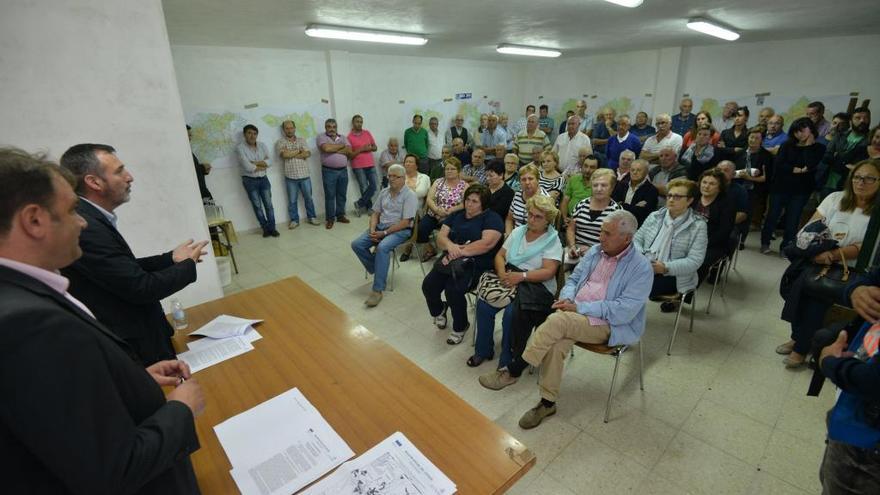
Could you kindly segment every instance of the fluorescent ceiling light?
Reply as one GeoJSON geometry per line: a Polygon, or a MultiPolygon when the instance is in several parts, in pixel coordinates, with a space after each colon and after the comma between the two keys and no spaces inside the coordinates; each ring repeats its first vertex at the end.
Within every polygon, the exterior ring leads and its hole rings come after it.
{"type": "Polygon", "coordinates": [[[346,40],[397,44],[412,45],[423,45],[427,43],[428,39],[419,34],[391,32],[315,24],[311,24],[306,27],[305,33],[310,37],[340,39],[346,40]]]}
{"type": "Polygon", "coordinates": [[[632,8],[640,6],[643,2],[643,0],[606,0],[604,1],[622,6],[632,8]]]}
{"type": "Polygon", "coordinates": [[[531,47],[506,44],[501,44],[497,46],[496,51],[503,54],[519,55],[545,57],[549,57],[553,58],[561,56],[561,52],[557,50],[531,47]]]}
{"type": "Polygon", "coordinates": [[[688,21],[687,27],[693,30],[729,41],[737,40],[740,36],[739,33],[703,18],[693,18],[688,21]]]}

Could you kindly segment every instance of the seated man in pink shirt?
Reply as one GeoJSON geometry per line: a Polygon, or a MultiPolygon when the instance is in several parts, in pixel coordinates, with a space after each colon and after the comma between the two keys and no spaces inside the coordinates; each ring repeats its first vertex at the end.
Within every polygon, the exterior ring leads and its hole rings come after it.
{"type": "Polygon", "coordinates": [[[638,342],[645,329],[646,319],[645,308],[654,278],[652,267],[648,259],[631,246],[638,222],[633,214],[623,209],[608,214],[602,226],[599,244],[595,245],[583,256],[566,283],[553,307],[556,311],[538,328],[521,357],[515,358],[506,368],[481,376],[478,381],[486,388],[498,390],[514,383],[529,365],[541,367],[539,382],[540,402],[522,416],[518,423],[521,428],[528,429],[538,426],[545,417],[555,414],[565,358],[575,342],[605,344],[609,346],[630,345],[638,342]]]}

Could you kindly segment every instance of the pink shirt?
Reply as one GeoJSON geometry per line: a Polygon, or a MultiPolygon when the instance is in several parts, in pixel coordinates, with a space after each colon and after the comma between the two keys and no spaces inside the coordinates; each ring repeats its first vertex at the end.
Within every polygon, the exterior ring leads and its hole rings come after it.
{"type": "MultiPolygon", "coordinates": [[[[353,150],[362,146],[370,144],[375,146],[375,142],[373,137],[369,131],[364,129],[359,133],[351,132],[346,136],[353,150]]],[[[351,161],[351,167],[355,169],[373,167],[374,165],[374,161],[373,152],[365,151],[355,156],[351,161]]]]}
{"type": "MultiPolygon", "coordinates": [[[[575,296],[575,303],[600,301],[605,299],[608,286],[620,259],[632,249],[632,243],[627,248],[617,255],[612,257],[607,255],[603,252],[600,253],[600,259],[590,276],[575,296]]],[[[592,316],[588,316],[589,323],[594,326],[609,324],[606,320],[592,316]]]]}
{"type": "Polygon", "coordinates": [[[93,318],[95,318],[92,312],[80,301],[67,292],[70,280],[56,272],[52,272],[35,266],[23,263],[6,258],[0,258],[0,266],[4,266],[40,281],[63,296],[93,318]]]}

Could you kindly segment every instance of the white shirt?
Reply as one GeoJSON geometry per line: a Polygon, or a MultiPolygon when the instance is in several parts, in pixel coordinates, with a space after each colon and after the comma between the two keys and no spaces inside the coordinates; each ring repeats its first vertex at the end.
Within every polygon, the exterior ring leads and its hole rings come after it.
{"type": "Polygon", "coordinates": [[[440,135],[439,130],[435,133],[428,127],[428,148],[427,155],[429,159],[438,160],[442,158],[442,148],[444,144],[444,138],[440,135]]]}
{"type": "MultiPolygon", "coordinates": [[[[829,194],[816,209],[825,218],[825,223],[831,232],[834,239],[838,241],[840,248],[863,242],[870,218],[859,208],[855,208],[854,211],[844,212],[840,211],[840,202],[844,194],[843,190],[829,194]]],[[[848,266],[855,266],[857,259],[847,260],[848,266]]]]}
{"type": "Polygon", "coordinates": [[[84,201],[88,203],[94,207],[108,219],[115,228],[117,228],[117,218],[118,218],[115,214],[108,211],[103,208],[95,203],[89,200],[82,196],[79,196],[79,199],[84,201]]]}
{"type": "Polygon", "coordinates": [[[560,167],[564,170],[569,168],[578,166],[578,153],[581,148],[587,148],[592,155],[592,146],[589,137],[580,132],[575,133],[574,137],[570,138],[567,132],[558,136],[553,146],[553,150],[557,153],[560,159],[560,167]]]}
{"type": "Polygon", "coordinates": [[[670,131],[667,135],[658,142],[656,134],[647,138],[642,147],[642,151],[647,151],[654,154],[658,154],[663,148],[672,147],[677,155],[679,154],[683,143],[683,139],[682,136],[670,131]]]}

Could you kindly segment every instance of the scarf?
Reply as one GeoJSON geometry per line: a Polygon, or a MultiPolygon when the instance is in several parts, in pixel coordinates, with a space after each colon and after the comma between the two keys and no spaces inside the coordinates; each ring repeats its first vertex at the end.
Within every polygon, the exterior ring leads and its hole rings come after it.
{"type": "Polygon", "coordinates": [[[689,207],[684,213],[674,220],[667,209],[663,218],[661,227],[648,250],[647,254],[650,259],[664,263],[670,260],[672,242],[675,237],[690,225],[693,220],[693,213],[689,207]]]}
{"type": "Polygon", "coordinates": [[[548,225],[547,232],[531,243],[526,249],[521,251],[521,248],[525,241],[525,234],[528,229],[528,225],[521,225],[513,230],[510,235],[510,248],[506,254],[507,262],[515,266],[517,266],[538,255],[548,248],[554,242],[558,242],[557,232],[552,225],[548,225]]]}

